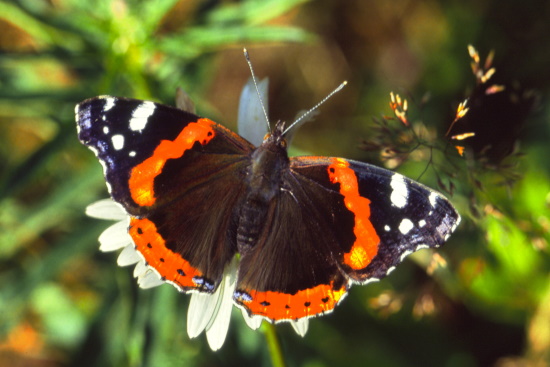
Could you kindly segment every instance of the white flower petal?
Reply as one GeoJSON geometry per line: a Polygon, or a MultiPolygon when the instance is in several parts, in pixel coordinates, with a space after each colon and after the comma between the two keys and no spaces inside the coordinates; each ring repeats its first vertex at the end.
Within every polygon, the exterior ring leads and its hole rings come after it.
{"type": "Polygon", "coordinates": [[[200,335],[212,321],[213,317],[215,316],[214,311],[219,309],[218,304],[220,302],[221,290],[221,283],[220,285],[214,294],[202,293],[192,293],[188,311],[187,324],[187,331],[190,338],[194,338],[200,335]]]}
{"type": "Polygon", "coordinates": [[[150,269],[148,271],[138,278],[138,283],[139,287],[143,289],[147,289],[151,288],[165,284],[165,283],[156,272],[150,269]]]}
{"type": "MultiPolygon", "coordinates": [[[[251,77],[243,89],[240,98],[238,114],[238,130],[239,134],[253,144],[257,146],[261,145],[262,142],[265,135],[268,131],[266,120],[256,89],[251,77]]],[[[261,97],[265,104],[267,102],[268,82],[268,77],[258,82],[258,88],[261,97]]],[[[266,113],[268,113],[268,106],[264,105],[266,109],[266,113]]]]}
{"type": "Polygon", "coordinates": [[[253,330],[257,330],[261,325],[263,318],[260,316],[255,315],[249,316],[246,310],[242,308],[241,307],[242,314],[245,321],[248,326],[249,327],[253,330]]]}
{"type": "Polygon", "coordinates": [[[110,199],[104,199],[91,204],[86,208],[86,215],[96,218],[100,219],[113,220],[122,220],[126,218],[128,214],[123,210],[121,206],[110,199]]]}
{"type": "Polygon", "coordinates": [[[214,294],[196,293],[192,295],[188,311],[187,326],[187,330],[190,338],[196,337],[206,329],[207,339],[212,350],[218,350],[223,345],[228,331],[233,303],[233,295],[236,284],[238,259],[235,257],[224,271],[223,277],[214,294]]]}
{"type": "Polygon", "coordinates": [[[303,318],[296,321],[291,321],[291,324],[297,334],[303,337],[304,337],[307,332],[309,324],[309,319],[305,318],[303,318]]]}
{"type": "Polygon", "coordinates": [[[207,339],[211,349],[215,351],[221,348],[225,340],[229,326],[232,308],[233,308],[233,296],[236,285],[238,260],[236,256],[228,266],[224,272],[224,276],[223,281],[220,287],[223,287],[219,309],[215,312],[211,325],[207,325],[206,332],[207,339]]]}
{"type": "Polygon", "coordinates": [[[134,247],[133,243],[124,248],[122,252],[120,254],[117,259],[117,264],[122,267],[134,264],[141,260],[140,256],[138,253],[134,248],[134,247]]]}
{"type": "Polygon", "coordinates": [[[112,225],[102,232],[99,238],[100,245],[99,250],[105,252],[114,251],[133,243],[132,239],[128,233],[128,224],[126,220],[123,220],[112,225]]]}
{"type": "Polygon", "coordinates": [[[139,261],[134,269],[134,270],[133,274],[134,278],[138,278],[144,275],[149,269],[147,265],[145,265],[144,261],[139,261]]]}

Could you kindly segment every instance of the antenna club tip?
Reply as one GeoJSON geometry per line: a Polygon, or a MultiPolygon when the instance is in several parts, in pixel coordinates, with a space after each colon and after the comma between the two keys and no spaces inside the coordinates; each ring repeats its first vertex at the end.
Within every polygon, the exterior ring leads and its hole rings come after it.
{"type": "Polygon", "coordinates": [[[345,80],[331,93],[331,95],[337,92],[338,92],[344,88],[348,83],[348,82],[349,81],[345,80]]]}

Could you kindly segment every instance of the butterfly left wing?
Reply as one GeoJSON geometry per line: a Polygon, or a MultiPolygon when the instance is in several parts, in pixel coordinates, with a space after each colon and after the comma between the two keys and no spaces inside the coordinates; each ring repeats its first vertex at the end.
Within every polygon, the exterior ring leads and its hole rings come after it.
{"type": "Polygon", "coordinates": [[[423,248],[440,246],[455,229],[460,217],[448,200],[434,191],[399,174],[368,164],[337,158],[311,157],[291,158],[291,168],[283,177],[284,186],[269,210],[267,228],[274,228],[273,233],[264,233],[252,252],[242,255],[235,299],[236,303],[252,314],[262,316],[273,321],[297,319],[319,315],[331,311],[345,295],[350,285],[354,283],[363,284],[383,278],[409,254],[423,248]]]}
{"type": "Polygon", "coordinates": [[[136,250],[140,252],[145,263],[155,270],[163,280],[169,281],[183,291],[214,292],[221,280],[224,269],[234,256],[236,247],[234,237],[230,233],[234,226],[231,221],[233,211],[246,188],[243,177],[246,167],[249,163],[249,154],[254,148],[249,142],[220,125],[177,108],[146,101],[106,96],[85,100],[76,107],[76,115],[79,139],[95,153],[104,167],[105,178],[112,198],[123,207],[130,217],[129,233],[133,240],[136,250]]]}

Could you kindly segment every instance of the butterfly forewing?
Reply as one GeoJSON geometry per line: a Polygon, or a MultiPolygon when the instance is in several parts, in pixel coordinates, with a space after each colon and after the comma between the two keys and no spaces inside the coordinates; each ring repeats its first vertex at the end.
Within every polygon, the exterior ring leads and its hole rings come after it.
{"type": "Polygon", "coordinates": [[[443,244],[459,223],[460,217],[454,208],[444,196],[428,188],[397,173],[375,166],[355,161],[333,158],[317,158],[299,157],[291,160],[291,169],[312,181],[310,187],[317,183],[329,190],[337,190],[344,198],[344,206],[335,206],[331,213],[335,217],[342,217],[340,211],[345,207],[348,214],[352,214],[352,230],[341,225],[333,229],[338,236],[340,246],[338,251],[344,250],[344,255],[340,259],[340,266],[352,280],[362,283],[383,277],[407,255],[422,248],[435,247],[443,244]],[[350,242],[350,232],[354,234],[350,242]]]}

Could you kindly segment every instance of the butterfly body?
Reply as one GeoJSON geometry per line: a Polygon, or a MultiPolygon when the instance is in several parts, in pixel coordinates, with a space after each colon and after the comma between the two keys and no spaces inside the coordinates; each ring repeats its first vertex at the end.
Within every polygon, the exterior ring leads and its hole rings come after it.
{"type": "Polygon", "coordinates": [[[282,194],[284,183],[282,179],[283,173],[289,169],[289,160],[286,148],[286,143],[282,135],[282,129],[276,128],[272,134],[268,134],[261,145],[252,151],[250,158],[250,162],[247,168],[245,180],[247,188],[246,194],[238,212],[239,213],[237,235],[237,245],[239,254],[243,254],[252,249],[258,240],[258,237],[261,233],[262,228],[265,224],[268,211],[270,205],[277,195],[282,194]]]}

